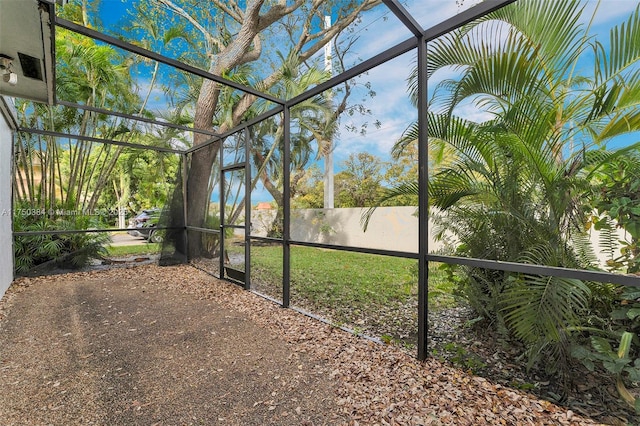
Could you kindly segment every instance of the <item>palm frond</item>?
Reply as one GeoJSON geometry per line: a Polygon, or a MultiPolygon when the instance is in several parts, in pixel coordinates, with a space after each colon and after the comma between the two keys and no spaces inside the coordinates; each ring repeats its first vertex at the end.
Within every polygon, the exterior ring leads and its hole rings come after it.
{"type": "Polygon", "coordinates": [[[617,250],[619,249],[618,237],[615,231],[615,225],[612,219],[608,217],[599,220],[598,227],[599,234],[598,241],[602,253],[606,255],[607,260],[612,261],[615,259],[617,250]]]}
{"type": "Polygon", "coordinates": [[[546,64],[550,68],[567,68],[558,64],[567,59],[557,52],[566,52],[574,49],[577,44],[581,42],[583,30],[580,20],[584,8],[578,0],[555,2],[543,0],[537,0],[513,4],[497,10],[477,21],[497,20],[507,23],[516,31],[528,39],[532,46],[540,46],[539,61],[546,64]]]}
{"type": "Polygon", "coordinates": [[[587,269],[595,268],[599,262],[598,257],[591,242],[589,234],[585,232],[573,232],[570,237],[570,244],[576,256],[576,260],[579,267],[587,269]]]}
{"type": "Polygon", "coordinates": [[[627,21],[611,29],[610,34],[609,61],[603,61],[606,65],[606,78],[608,79],[621,73],[631,65],[637,63],[640,59],[640,5],[638,5],[634,13],[629,17],[627,21]]]}
{"type": "Polygon", "coordinates": [[[590,295],[590,288],[582,281],[568,278],[528,275],[524,275],[507,289],[502,296],[502,309],[506,323],[518,338],[529,344],[542,341],[553,342],[560,342],[565,329],[580,324],[579,312],[588,306],[590,295]]]}

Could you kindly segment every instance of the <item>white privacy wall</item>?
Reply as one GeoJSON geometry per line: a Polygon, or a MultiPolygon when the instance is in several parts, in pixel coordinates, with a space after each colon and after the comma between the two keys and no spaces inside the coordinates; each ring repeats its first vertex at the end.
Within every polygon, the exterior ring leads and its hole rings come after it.
{"type": "MultiPolygon", "coordinates": [[[[368,209],[356,208],[314,209],[291,210],[291,239],[298,241],[390,250],[395,251],[418,252],[418,219],[416,215],[417,207],[379,207],[371,218],[367,232],[363,231],[361,222],[362,214],[368,209]]],[[[265,236],[276,214],[275,208],[268,210],[253,210],[251,215],[252,235],[265,236]]],[[[605,268],[608,256],[599,243],[600,233],[592,229],[589,233],[593,248],[601,267],[605,268]]],[[[445,242],[434,240],[435,224],[430,219],[428,247],[431,253],[445,249],[445,242]]],[[[617,230],[619,241],[627,238],[623,230],[617,230]]],[[[449,236],[449,248],[455,246],[453,239],[449,236]]],[[[621,251],[617,250],[614,256],[621,256],[621,251]]]]}
{"type": "MultiPolygon", "coordinates": [[[[366,233],[362,228],[361,219],[367,208],[304,209],[291,210],[291,239],[299,241],[407,252],[418,253],[418,228],[417,207],[379,207],[372,216],[366,233]]],[[[251,216],[252,234],[258,236],[266,236],[267,231],[276,214],[275,209],[269,210],[253,210],[251,216]]],[[[430,236],[429,243],[429,251],[436,251],[442,248],[442,242],[433,240],[433,224],[429,223],[430,236]]]]}
{"type": "Polygon", "coordinates": [[[13,259],[11,222],[12,218],[11,209],[11,164],[12,142],[12,132],[9,126],[6,118],[0,108],[0,249],[0,299],[13,281],[13,259]]]}
{"type": "Polygon", "coordinates": [[[292,210],[291,217],[291,239],[300,241],[387,250],[413,252],[418,253],[418,219],[415,214],[417,207],[379,207],[372,216],[366,232],[362,229],[361,219],[363,214],[367,209],[363,208],[309,209],[292,210]]]}

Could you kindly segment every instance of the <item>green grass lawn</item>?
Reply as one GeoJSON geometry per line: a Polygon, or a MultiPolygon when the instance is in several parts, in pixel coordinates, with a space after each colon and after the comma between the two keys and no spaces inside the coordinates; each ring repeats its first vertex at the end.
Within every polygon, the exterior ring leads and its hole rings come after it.
{"type": "Polygon", "coordinates": [[[138,245],[120,246],[107,246],[108,256],[119,257],[136,255],[157,254],[161,250],[162,244],[160,243],[143,243],[138,245]]]}
{"type": "MultiPolygon", "coordinates": [[[[313,302],[328,305],[343,304],[347,303],[355,307],[366,307],[402,301],[412,297],[417,297],[417,260],[334,250],[328,250],[306,247],[291,247],[291,289],[299,295],[313,302]]],[[[252,275],[264,282],[272,283],[276,292],[280,289],[282,280],[282,249],[280,245],[253,246],[251,251],[252,267],[252,275]]],[[[449,281],[444,273],[435,266],[430,266],[429,275],[429,302],[431,310],[456,305],[452,293],[454,284],[449,281]]]]}
{"type": "Polygon", "coordinates": [[[416,260],[349,252],[326,250],[304,247],[292,247],[291,252],[291,285],[313,301],[324,301],[329,304],[347,303],[352,306],[363,307],[371,304],[380,305],[408,298],[417,293],[416,279],[413,272],[416,268],[416,260]]]}

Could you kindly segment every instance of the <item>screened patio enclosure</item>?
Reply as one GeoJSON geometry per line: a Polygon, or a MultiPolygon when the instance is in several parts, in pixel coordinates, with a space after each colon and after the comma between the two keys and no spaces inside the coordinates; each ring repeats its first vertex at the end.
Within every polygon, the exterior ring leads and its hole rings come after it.
{"type": "MultiPolygon", "coordinates": [[[[245,44],[247,59],[221,74],[211,72],[216,62],[203,63],[194,56],[211,41],[168,36],[178,28],[201,31],[187,12],[165,2],[142,4],[137,12],[148,12],[149,21],[132,25],[128,33],[79,23],[72,12],[52,14],[55,31],[66,35],[55,43],[56,67],[57,99],[50,105],[18,100],[19,123],[14,138],[14,246],[56,234],[77,239],[76,252],[83,250],[83,242],[108,244],[108,235],[131,231],[120,217],[133,188],[125,164],[146,164],[134,188],[159,204],[137,206],[137,210],[155,207],[162,213],[153,231],[161,237],[160,264],[186,263],[280,303],[325,318],[320,302],[324,299],[349,312],[363,300],[351,293],[352,273],[369,281],[369,297],[375,298],[380,285],[407,288],[397,305],[408,311],[404,339],[416,345],[418,359],[427,358],[430,274],[440,265],[454,265],[479,271],[486,277],[499,273],[640,287],[640,280],[627,270],[609,271],[598,255],[617,257],[619,248],[595,246],[592,267],[563,263],[551,255],[506,261],[495,252],[478,250],[474,256],[459,254],[456,236],[447,235],[445,222],[431,220],[431,197],[449,206],[472,193],[467,186],[447,194],[450,204],[430,181],[439,170],[429,142],[453,139],[469,158],[477,155],[494,168],[490,173],[508,182],[515,170],[500,175],[505,146],[517,142],[505,124],[490,120],[500,114],[535,116],[545,104],[543,83],[534,95],[518,96],[516,87],[498,82],[500,61],[531,61],[530,50],[519,57],[490,55],[482,41],[487,36],[506,50],[523,46],[509,45],[507,28],[495,23],[504,8],[524,8],[531,0],[465,2],[439,15],[441,0],[410,3],[386,0],[336,3],[331,10],[321,11],[320,2],[303,2],[307,12],[295,26],[278,5],[262,13],[279,18],[263,36],[245,44]],[[90,44],[139,65],[138,73],[153,77],[132,82],[141,92],[138,100],[106,96],[100,104],[91,103],[98,87],[81,86],[72,70],[77,66],[86,76],[103,73],[111,85],[121,81],[120,64],[104,60],[113,73],[91,69],[78,58],[90,44]],[[352,205],[356,186],[337,185],[327,194],[329,183],[350,166],[355,170],[372,163],[363,153],[384,152],[390,157],[388,168],[405,160],[404,170],[381,180],[380,185],[404,190],[404,202],[386,199],[352,205]],[[497,76],[493,87],[484,87],[484,98],[470,86],[487,76],[467,74],[468,81],[443,98],[437,98],[473,58],[445,56],[445,46],[454,46],[471,33],[470,53],[492,56],[484,70],[497,76]],[[459,128],[473,122],[464,138],[456,139],[442,123],[445,106],[458,102],[459,128]],[[159,32],[156,19],[178,24],[144,43],[134,38],[145,24],[159,32]],[[401,259],[388,283],[374,272],[389,259],[401,259]],[[322,61],[324,51],[330,66],[314,80],[307,62],[322,61]],[[300,284],[328,275],[332,283],[303,293],[300,284]],[[179,102],[149,88],[156,80],[182,96],[179,102]],[[69,164],[84,165],[84,174],[50,166],[67,155],[69,164]],[[302,201],[314,187],[324,186],[322,205],[302,201]],[[243,75],[238,71],[250,62],[251,51],[263,62],[243,75]],[[333,40],[334,53],[313,46],[317,39],[333,40]],[[216,111],[201,115],[199,103],[218,102],[216,111]],[[332,27],[320,22],[322,14],[338,16],[332,27]],[[66,205],[42,204],[45,192],[66,205]],[[489,139],[502,143],[495,151],[483,151],[489,139]],[[103,183],[106,204],[92,184],[103,183]],[[298,58],[278,49],[283,46],[297,49],[298,58]],[[330,129],[323,127],[330,117],[342,119],[330,129]],[[65,228],[54,228],[47,219],[57,217],[65,228]],[[68,188],[66,178],[74,178],[75,192],[68,188]],[[462,65],[437,68],[448,60],[462,65]],[[442,20],[433,23],[429,9],[442,20]],[[300,39],[304,31],[317,36],[300,39]],[[319,263],[334,267],[317,270],[319,263]],[[332,162],[342,171],[330,171],[332,162]],[[399,155],[391,156],[394,144],[399,155]],[[178,47],[168,48],[173,39],[178,47]]],[[[600,120],[590,128],[571,121],[558,128],[552,139],[573,141],[559,152],[569,157],[577,152],[590,156],[586,139],[595,134],[625,150],[639,141],[639,123],[628,120],[616,127],[600,120]]],[[[602,83],[603,92],[590,100],[592,107],[574,106],[586,116],[601,118],[612,112],[613,97],[635,96],[625,92],[624,76],[637,79],[638,67],[631,52],[629,71],[614,80],[621,86],[607,99],[611,83],[602,83]]],[[[233,30],[221,36],[228,44],[217,48],[222,52],[243,34],[245,16],[239,8],[226,8],[214,3],[208,26],[219,20],[233,30]]],[[[378,313],[369,311],[353,320],[339,315],[330,320],[365,334],[378,313]]],[[[571,57],[578,54],[560,40],[557,46],[537,46],[535,52],[563,48],[571,57]]],[[[599,66],[596,54],[577,64],[579,69],[599,66]]],[[[28,271],[50,272],[52,263],[27,265],[28,271]]],[[[546,214],[535,199],[529,212],[535,219],[546,214]]],[[[380,299],[391,308],[379,315],[392,318],[394,303],[380,299]]],[[[543,71],[542,67],[529,69],[522,79],[543,71]]],[[[451,171],[447,177],[452,184],[463,182],[451,171]]],[[[535,124],[523,133],[535,137],[535,124]]],[[[467,177],[487,171],[476,167],[467,177]]],[[[356,183],[368,178],[351,173],[356,183]]],[[[487,242],[500,235],[486,232],[487,242]]],[[[567,109],[573,100],[564,93],[567,109]]],[[[449,157],[452,165],[461,158],[449,157]]],[[[541,143],[540,152],[550,149],[541,143]]]]}

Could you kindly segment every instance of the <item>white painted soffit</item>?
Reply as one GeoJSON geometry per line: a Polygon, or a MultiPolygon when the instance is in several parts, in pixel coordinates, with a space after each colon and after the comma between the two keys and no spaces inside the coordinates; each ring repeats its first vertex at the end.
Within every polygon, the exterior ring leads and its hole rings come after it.
{"type": "Polygon", "coordinates": [[[0,95],[26,99],[53,104],[55,100],[54,33],[54,4],[49,1],[41,0],[0,0],[0,95]]]}

